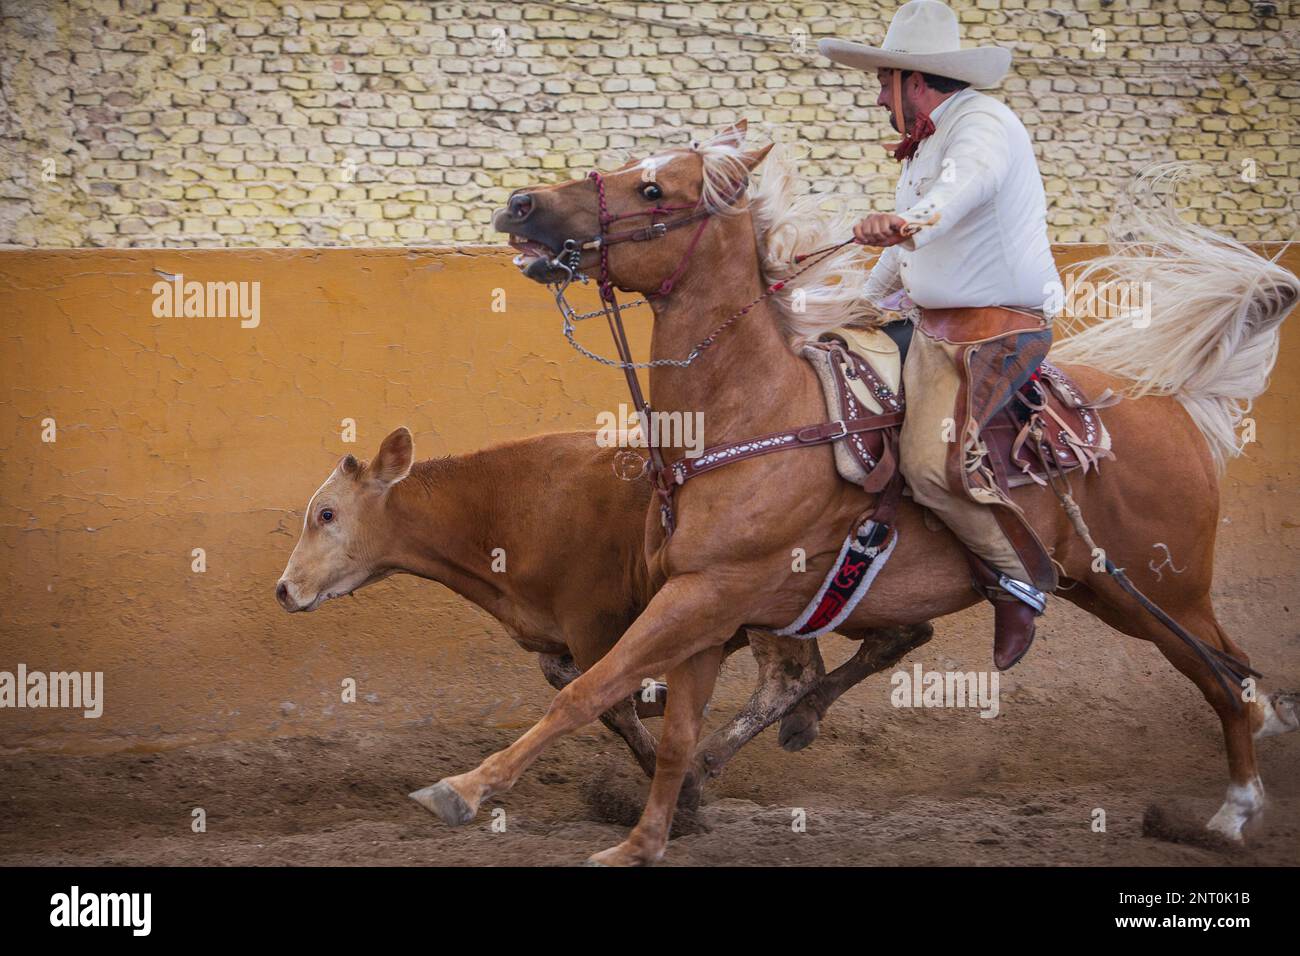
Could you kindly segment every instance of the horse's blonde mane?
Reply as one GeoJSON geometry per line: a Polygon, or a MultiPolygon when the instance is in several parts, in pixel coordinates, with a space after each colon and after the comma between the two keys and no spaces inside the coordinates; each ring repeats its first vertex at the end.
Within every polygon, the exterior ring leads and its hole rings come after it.
{"type": "MultiPolygon", "coordinates": [[[[766,284],[788,278],[805,264],[796,263],[796,256],[842,241],[852,234],[854,219],[847,213],[826,211],[797,175],[788,149],[776,142],[756,172],[747,195],[760,253],[760,268],[766,284]]],[[[862,245],[850,244],[813,264],[794,284],[773,295],[786,338],[795,349],[830,330],[847,325],[873,325],[882,322],[881,313],[861,296],[872,254],[862,245]]],[[[726,205],[730,189],[750,173],[744,160],[746,153],[735,134],[727,132],[696,147],[703,158],[704,176],[703,200],[711,210],[725,215],[747,207],[726,205]]]]}

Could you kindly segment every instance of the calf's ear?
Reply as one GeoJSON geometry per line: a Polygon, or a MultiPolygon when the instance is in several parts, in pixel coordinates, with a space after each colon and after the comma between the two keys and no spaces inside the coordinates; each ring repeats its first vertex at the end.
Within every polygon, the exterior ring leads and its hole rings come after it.
{"type": "Polygon", "coordinates": [[[378,452],[368,468],[370,476],[385,485],[390,485],[404,478],[409,473],[413,459],[413,441],[410,431],[404,426],[399,426],[384,439],[378,452]]]}

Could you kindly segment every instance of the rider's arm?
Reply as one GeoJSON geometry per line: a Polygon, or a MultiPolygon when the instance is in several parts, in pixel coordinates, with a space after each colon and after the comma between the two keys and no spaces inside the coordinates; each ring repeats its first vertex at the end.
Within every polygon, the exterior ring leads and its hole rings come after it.
{"type": "Polygon", "coordinates": [[[879,305],[880,301],[902,287],[897,247],[888,247],[881,253],[867,279],[863,291],[863,296],[874,305],[879,305]]]}
{"type": "Polygon", "coordinates": [[[902,244],[905,249],[915,250],[940,237],[973,209],[992,198],[998,191],[1010,168],[1010,151],[1004,126],[993,114],[977,111],[960,117],[946,146],[935,181],[918,202],[898,215],[912,222],[926,222],[937,213],[940,218],[936,224],[922,229],[902,244]]]}

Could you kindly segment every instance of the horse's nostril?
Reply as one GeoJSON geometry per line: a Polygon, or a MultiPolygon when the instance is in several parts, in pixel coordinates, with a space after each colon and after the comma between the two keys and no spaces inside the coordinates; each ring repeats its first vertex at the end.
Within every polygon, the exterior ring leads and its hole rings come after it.
{"type": "Polygon", "coordinates": [[[517,194],[511,197],[508,202],[508,211],[510,216],[517,220],[521,220],[527,217],[533,211],[533,200],[530,194],[517,194]]]}

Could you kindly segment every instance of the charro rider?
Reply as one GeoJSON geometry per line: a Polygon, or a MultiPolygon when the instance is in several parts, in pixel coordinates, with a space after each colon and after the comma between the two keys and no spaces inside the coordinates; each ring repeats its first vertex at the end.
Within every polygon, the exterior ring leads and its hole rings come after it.
{"type": "Polygon", "coordinates": [[[903,371],[907,410],[901,436],[900,465],[914,499],[934,512],[966,545],[975,588],[995,604],[995,666],[1005,670],[1027,652],[1047,593],[1057,586],[1056,568],[1022,513],[992,482],[979,430],[1033,374],[1051,346],[1051,318],[1043,310],[1060,286],[1047,235],[1044,191],[1029,134],[1005,104],[972,88],[995,86],[1010,67],[1011,51],[996,47],[961,48],[956,14],[939,0],[912,0],[898,8],[880,48],[831,39],[820,42],[821,53],[840,64],[876,72],[882,88],[876,104],[886,108],[902,141],[885,146],[902,165],[895,195],[896,214],[871,214],[854,228],[857,241],[885,248],[870,275],[863,295],[884,309],[916,306],[917,327],[903,371]],[[907,222],[934,222],[908,238],[902,231],[907,222]]]}

